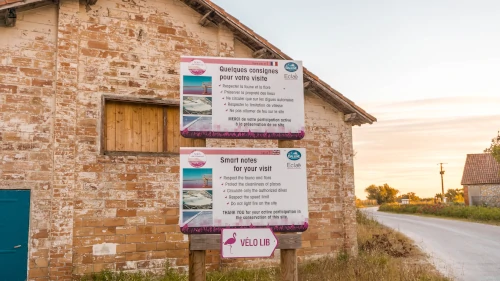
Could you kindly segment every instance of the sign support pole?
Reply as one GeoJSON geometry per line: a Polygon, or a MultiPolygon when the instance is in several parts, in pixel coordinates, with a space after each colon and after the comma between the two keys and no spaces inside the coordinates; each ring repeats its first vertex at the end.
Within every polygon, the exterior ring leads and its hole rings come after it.
{"type": "Polygon", "coordinates": [[[205,250],[190,250],[189,257],[189,281],[205,281],[206,279],[206,268],[205,264],[206,252],[205,250]]]}
{"type": "MultiPolygon", "coordinates": [[[[189,255],[189,281],[206,281],[206,265],[205,267],[206,250],[191,250],[190,248],[189,255]]],[[[194,139],[193,145],[196,147],[206,147],[206,141],[203,139],[194,139]]],[[[189,235],[189,244],[191,244],[192,236],[193,235],[189,235]]]]}
{"type": "MultiPolygon", "coordinates": [[[[280,249],[281,275],[281,280],[288,281],[298,281],[298,275],[297,256],[296,249],[280,249]]],[[[294,148],[294,142],[290,140],[278,140],[278,148],[294,148]]]]}

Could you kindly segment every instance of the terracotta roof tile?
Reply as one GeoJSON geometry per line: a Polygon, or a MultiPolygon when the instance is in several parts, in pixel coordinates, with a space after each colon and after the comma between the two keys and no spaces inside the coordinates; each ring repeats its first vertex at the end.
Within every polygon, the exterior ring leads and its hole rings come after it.
{"type": "Polygon", "coordinates": [[[487,184],[496,184],[500,183],[500,163],[498,163],[490,153],[483,153],[481,154],[468,154],[466,160],[461,185],[487,184]]]}

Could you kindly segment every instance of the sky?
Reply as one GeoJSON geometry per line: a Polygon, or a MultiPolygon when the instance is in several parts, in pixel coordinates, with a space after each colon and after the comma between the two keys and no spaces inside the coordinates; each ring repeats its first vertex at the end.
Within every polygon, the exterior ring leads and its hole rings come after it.
{"type": "Polygon", "coordinates": [[[211,0],[294,59],[303,61],[304,66],[379,120],[375,123],[353,127],[356,196],[365,199],[364,188],[371,184],[381,185],[386,183],[403,193],[414,192],[421,197],[431,197],[442,191],[438,163],[444,163],[444,188],[459,188],[467,153],[482,153],[500,128],[500,1],[494,0],[377,0],[354,0],[350,1],[330,0],[254,0],[250,1],[211,0]]]}

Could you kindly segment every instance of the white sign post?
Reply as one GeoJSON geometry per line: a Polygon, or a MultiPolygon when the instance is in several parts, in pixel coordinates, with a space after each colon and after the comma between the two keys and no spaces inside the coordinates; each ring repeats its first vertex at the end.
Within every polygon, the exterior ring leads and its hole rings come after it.
{"type": "Polygon", "coordinates": [[[308,226],[308,207],[306,163],[306,151],[302,148],[281,148],[277,149],[257,148],[193,148],[180,148],[180,223],[181,231],[186,234],[203,234],[218,233],[225,228],[270,227],[275,231],[282,232],[301,232],[306,230],[308,226]]]}
{"type": "Polygon", "coordinates": [[[280,60],[243,59],[213,57],[191,57],[181,56],[180,75],[181,108],[180,121],[181,136],[189,138],[271,139],[294,140],[303,139],[305,132],[304,105],[303,72],[302,61],[280,60]]]}
{"type": "Polygon", "coordinates": [[[268,257],[272,256],[276,247],[277,247],[278,241],[272,230],[269,228],[248,228],[246,229],[223,229],[221,233],[221,254],[222,258],[247,258],[268,257]]]}

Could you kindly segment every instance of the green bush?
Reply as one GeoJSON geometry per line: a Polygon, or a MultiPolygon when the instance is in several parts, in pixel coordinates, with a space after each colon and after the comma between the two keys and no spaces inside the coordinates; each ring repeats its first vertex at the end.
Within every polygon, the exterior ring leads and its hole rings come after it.
{"type": "Polygon", "coordinates": [[[424,214],[447,217],[462,218],[477,221],[500,222],[500,208],[479,206],[466,206],[462,204],[384,204],[379,207],[379,211],[415,214],[424,214]]]}

